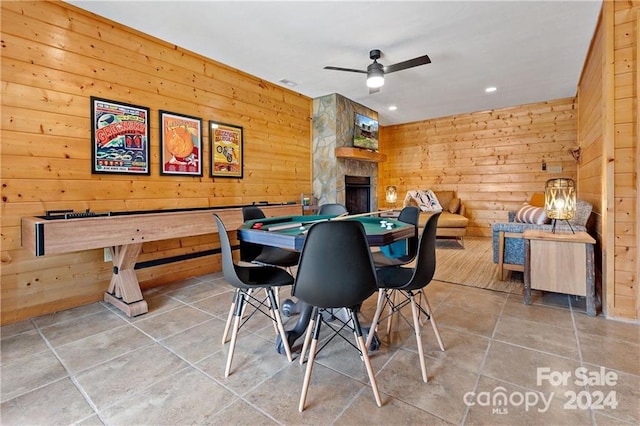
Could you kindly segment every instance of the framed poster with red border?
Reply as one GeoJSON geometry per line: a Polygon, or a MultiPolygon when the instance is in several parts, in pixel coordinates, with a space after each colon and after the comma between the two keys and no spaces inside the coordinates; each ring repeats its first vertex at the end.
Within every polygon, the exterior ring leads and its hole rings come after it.
{"type": "Polygon", "coordinates": [[[210,172],[212,177],[243,178],[243,127],[210,121],[210,143],[211,159],[210,172]]]}
{"type": "Polygon", "coordinates": [[[150,175],[149,134],[149,109],[145,107],[93,97],[91,97],[92,166],[92,173],[135,174],[150,175]]]}
{"type": "Polygon", "coordinates": [[[161,175],[183,175],[202,176],[202,163],[201,159],[202,145],[202,120],[199,118],[160,110],[159,114],[160,140],[160,161],[161,167],[160,171],[161,175]]]}

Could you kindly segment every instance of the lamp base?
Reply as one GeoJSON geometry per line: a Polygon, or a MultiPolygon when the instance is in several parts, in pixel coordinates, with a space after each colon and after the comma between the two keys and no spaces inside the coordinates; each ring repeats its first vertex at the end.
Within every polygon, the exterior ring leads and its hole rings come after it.
{"type": "Polygon", "coordinates": [[[573,234],[575,234],[575,232],[571,225],[571,224],[568,220],[564,219],[552,219],[552,228],[551,232],[554,233],[556,232],[556,224],[558,220],[563,220],[567,223],[573,234]]]}

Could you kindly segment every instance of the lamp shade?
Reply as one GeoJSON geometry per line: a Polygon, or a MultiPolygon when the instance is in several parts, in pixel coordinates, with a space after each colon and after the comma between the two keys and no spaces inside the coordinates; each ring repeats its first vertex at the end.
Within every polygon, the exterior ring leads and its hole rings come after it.
{"type": "Polygon", "coordinates": [[[547,215],[550,219],[563,220],[573,219],[576,209],[576,194],[575,183],[572,179],[562,178],[553,179],[547,180],[545,187],[545,208],[547,215]]]}
{"type": "Polygon", "coordinates": [[[367,71],[367,87],[372,88],[381,88],[384,84],[384,70],[382,65],[376,62],[374,62],[368,66],[367,71]]]}
{"type": "Polygon", "coordinates": [[[395,204],[397,200],[397,188],[391,185],[386,187],[385,197],[388,204],[395,204]]]}

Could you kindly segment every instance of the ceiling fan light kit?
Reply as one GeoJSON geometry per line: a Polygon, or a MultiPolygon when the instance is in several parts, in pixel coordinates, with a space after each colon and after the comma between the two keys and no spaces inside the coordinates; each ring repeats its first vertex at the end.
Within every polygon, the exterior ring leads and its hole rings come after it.
{"type": "Polygon", "coordinates": [[[361,73],[367,73],[367,86],[370,90],[370,93],[374,93],[378,92],[380,87],[384,86],[384,75],[393,72],[431,63],[430,58],[426,55],[385,67],[376,61],[381,57],[381,50],[375,49],[370,51],[369,55],[373,62],[367,67],[367,71],[354,69],[331,66],[325,66],[324,69],[361,73]]]}

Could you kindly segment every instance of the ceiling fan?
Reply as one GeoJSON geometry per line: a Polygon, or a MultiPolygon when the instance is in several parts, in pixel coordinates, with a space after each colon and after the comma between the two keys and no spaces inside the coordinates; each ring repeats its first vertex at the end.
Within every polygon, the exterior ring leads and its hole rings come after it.
{"type": "Polygon", "coordinates": [[[381,50],[375,49],[370,51],[369,55],[373,62],[368,66],[366,71],[354,69],[331,66],[325,66],[324,69],[362,73],[367,74],[367,86],[370,94],[379,92],[381,87],[384,85],[384,75],[390,73],[414,67],[431,63],[430,58],[426,55],[418,57],[389,66],[384,66],[376,61],[381,58],[381,50]]]}

